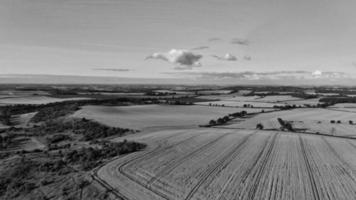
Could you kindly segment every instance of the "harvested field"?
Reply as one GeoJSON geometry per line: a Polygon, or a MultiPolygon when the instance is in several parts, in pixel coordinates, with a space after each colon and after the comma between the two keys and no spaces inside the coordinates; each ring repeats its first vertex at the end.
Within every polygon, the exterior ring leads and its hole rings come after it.
{"type": "Polygon", "coordinates": [[[355,142],[344,139],[303,134],[283,132],[235,130],[213,128],[208,129],[197,129],[162,131],[148,134],[144,136],[131,136],[150,144],[150,148],[143,152],[136,153],[111,162],[97,171],[99,176],[128,199],[249,199],[278,199],[282,200],[297,199],[353,199],[356,195],[356,161],[351,157],[356,153],[355,142]]]}
{"type": "Polygon", "coordinates": [[[119,106],[115,107],[105,106],[85,106],[73,115],[75,117],[92,119],[111,126],[129,127],[136,129],[140,129],[156,127],[174,127],[197,126],[201,124],[207,124],[209,120],[218,118],[228,114],[245,110],[248,112],[260,112],[262,109],[249,109],[217,107],[197,106],[198,105],[187,106],[157,105],[141,105],[137,106],[119,106]]]}

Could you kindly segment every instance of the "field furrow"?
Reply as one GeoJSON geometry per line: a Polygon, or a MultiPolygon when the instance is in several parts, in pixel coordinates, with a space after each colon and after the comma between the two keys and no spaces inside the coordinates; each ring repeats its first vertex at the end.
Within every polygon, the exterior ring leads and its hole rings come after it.
{"type": "Polygon", "coordinates": [[[245,136],[240,143],[233,148],[232,151],[228,152],[225,156],[219,159],[219,161],[207,169],[201,178],[189,192],[184,199],[187,200],[192,198],[195,193],[201,186],[210,176],[214,176],[214,173],[216,173],[232,161],[240,152],[241,148],[244,148],[244,145],[253,134],[251,134],[246,136],[245,136]]]}

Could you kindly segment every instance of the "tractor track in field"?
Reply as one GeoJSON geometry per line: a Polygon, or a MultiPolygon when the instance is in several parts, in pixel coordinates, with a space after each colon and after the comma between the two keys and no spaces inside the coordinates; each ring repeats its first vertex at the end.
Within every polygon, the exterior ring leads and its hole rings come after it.
{"type": "Polygon", "coordinates": [[[162,192],[153,189],[145,184],[141,182],[134,176],[129,173],[125,172],[124,168],[129,165],[133,164],[138,161],[146,158],[149,156],[153,156],[160,152],[168,149],[188,141],[195,137],[196,137],[204,133],[200,133],[200,134],[189,137],[188,138],[173,144],[161,148],[161,146],[157,146],[155,149],[137,157],[127,161],[121,164],[118,168],[119,173],[123,175],[135,183],[145,188],[164,199],[168,200],[169,198],[167,195],[162,192]]]}
{"type": "Polygon", "coordinates": [[[310,162],[307,155],[304,142],[301,136],[299,134],[299,139],[302,153],[306,167],[309,180],[311,184],[312,188],[312,192],[314,199],[315,200],[320,200],[320,196],[319,193],[317,189],[317,185],[314,177],[313,174],[310,162]]]}
{"type": "Polygon", "coordinates": [[[352,147],[356,149],[356,145],[349,141],[347,141],[352,147]]]}
{"type": "MultiPolygon", "coordinates": [[[[265,141],[263,145],[262,146],[261,151],[259,151],[256,157],[253,161],[249,166],[246,171],[242,174],[241,178],[241,182],[239,183],[245,183],[249,175],[252,173],[253,169],[261,158],[263,154],[263,153],[267,147],[270,139],[273,136],[269,136],[265,141]]],[[[216,199],[220,200],[221,199],[226,197],[223,197],[223,194],[226,189],[227,185],[231,182],[233,178],[231,177],[227,183],[225,185],[220,193],[220,194],[216,199]]],[[[236,199],[236,196],[235,198],[232,199],[236,199]]]]}
{"type": "Polygon", "coordinates": [[[257,172],[257,176],[255,181],[254,181],[252,186],[250,188],[247,196],[249,200],[253,200],[255,197],[257,189],[262,177],[265,173],[266,168],[272,154],[273,149],[274,149],[277,137],[279,134],[280,133],[276,133],[273,137],[271,142],[269,146],[268,147],[266,155],[264,157],[263,156],[261,161],[262,163],[259,168],[257,172]]]}
{"type": "Polygon", "coordinates": [[[249,138],[257,133],[257,131],[255,132],[250,134],[244,137],[241,142],[237,145],[230,151],[224,156],[220,159],[218,161],[216,164],[210,167],[203,173],[202,177],[196,184],[189,192],[184,199],[184,200],[188,200],[192,198],[198,189],[205,183],[208,178],[217,173],[222,166],[227,165],[239,154],[242,149],[242,148],[247,142],[249,138]]]}
{"type": "Polygon", "coordinates": [[[174,160],[171,162],[158,173],[148,181],[147,185],[151,185],[157,180],[165,176],[170,172],[177,168],[179,166],[186,160],[199,153],[204,151],[212,145],[216,143],[225,137],[235,133],[224,133],[226,134],[222,135],[215,139],[199,147],[193,151],[179,158],[174,160]]]}
{"type": "Polygon", "coordinates": [[[354,176],[355,172],[355,170],[353,170],[353,168],[349,163],[344,160],[340,154],[336,152],[336,150],[332,146],[329,141],[328,141],[323,137],[322,136],[323,141],[327,144],[328,147],[336,158],[345,166],[347,166],[347,168],[344,168],[345,172],[350,176],[352,180],[356,183],[356,180],[354,176]],[[348,169],[350,170],[347,170],[348,169]]]}
{"type": "MultiPolygon", "coordinates": [[[[132,154],[125,154],[127,155],[120,156],[112,159],[94,169],[92,174],[91,175],[92,179],[96,181],[103,187],[105,188],[110,192],[117,198],[121,200],[131,200],[128,198],[116,189],[113,187],[98,175],[98,172],[102,167],[110,162],[115,161],[113,160],[121,159],[124,157],[131,155],[132,154]]],[[[169,139],[176,136],[176,134],[173,134],[158,140],[156,141],[161,141],[169,139]]],[[[159,145],[151,151],[148,152],[143,155],[145,155],[157,150],[160,149],[161,145],[159,145]]]]}

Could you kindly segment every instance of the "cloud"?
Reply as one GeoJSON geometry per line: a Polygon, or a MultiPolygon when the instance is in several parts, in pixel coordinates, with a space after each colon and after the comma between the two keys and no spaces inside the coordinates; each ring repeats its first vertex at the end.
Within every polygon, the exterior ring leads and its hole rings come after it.
{"type": "Polygon", "coordinates": [[[126,72],[131,71],[131,69],[125,68],[92,68],[92,70],[99,71],[106,71],[121,72],[126,72]]]}
{"type": "Polygon", "coordinates": [[[211,42],[221,41],[223,39],[216,37],[211,37],[213,38],[209,38],[208,41],[211,42]]]}
{"type": "Polygon", "coordinates": [[[198,47],[193,48],[190,50],[200,50],[207,49],[210,47],[208,46],[200,46],[198,47]]]}
{"type": "Polygon", "coordinates": [[[243,59],[247,61],[251,61],[252,57],[251,59],[251,56],[244,56],[243,59]]]}
{"type": "Polygon", "coordinates": [[[239,80],[270,80],[279,81],[277,80],[284,81],[292,81],[301,80],[299,81],[308,80],[315,80],[315,76],[318,75],[318,79],[329,80],[334,80],[339,79],[350,78],[346,73],[340,72],[324,72],[320,73],[319,69],[313,72],[300,70],[298,71],[280,71],[258,72],[249,71],[239,72],[197,72],[187,73],[189,72],[183,73],[172,73],[178,75],[182,75],[205,80],[232,80],[230,81],[239,80]]]}
{"type": "Polygon", "coordinates": [[[247,46],[250,44],[250,41],[246,39],[238,38],[233,38],[230,43],[233,44],[235,44],[247,46]]]}
{"type": "Polygon", "coordinates": [[[218,60],[233,61],[237,61],[237,57],[231,54],[228,53],[223,56],[212,55],[212,57],[217,58],[218,60]]]}
{"type": "Polygon", "coordinates": [[[319,70],[315,70],[317,71],[312,72],[312,76],[315,78],[320,78],[322,76],[322,72],[319,70]]]}
{"type": "Polygon", "coordinates": [[[202,65],[199,61],[202,57],[202,55],[196,54],[192,52],[187,50],[173,49],[168,52],[164,53],[157,52],[159,53],[155,53],[145,58],[148,59],[158,59],[169,62],[177,66],[174,69],[180,70],[191,69],[194,67],[198,67],[202,65]]]}
{"type": "Polygon", "coordinates": [[[356,67],[356,62],[352,62],[352,66],[356,67]]]}

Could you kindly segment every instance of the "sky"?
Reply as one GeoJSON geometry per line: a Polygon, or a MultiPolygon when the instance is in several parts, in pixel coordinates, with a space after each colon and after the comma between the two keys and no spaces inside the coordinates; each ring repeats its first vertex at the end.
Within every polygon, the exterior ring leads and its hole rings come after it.
{"type": "Polygon", "coordinates": [[[186,79],[223,81],[230,80],[266,81],[275,80],[283,83],[291,79],[301,82],[306,80],[318,82],[331,80],[335,82],[348,80],[352,81],[356,74],[356,2],[351,0],[178,0],[22,0],[0,0],[0,77],[10,74],[36,74],[138,78],[163,79],[186,79]]]}

